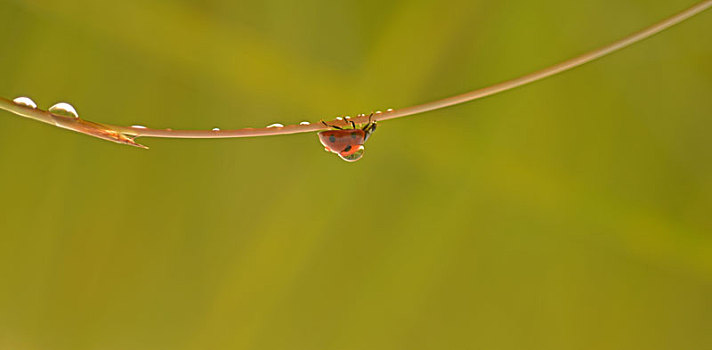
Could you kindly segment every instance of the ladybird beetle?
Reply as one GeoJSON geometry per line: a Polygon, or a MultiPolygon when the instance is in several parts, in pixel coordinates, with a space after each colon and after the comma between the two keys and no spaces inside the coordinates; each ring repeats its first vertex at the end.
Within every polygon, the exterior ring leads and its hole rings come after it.
{"type": "Polygon", "coordinates": [[[353,121],[349,121],[353,129],[344,129],[338,126],[330,125],[323,121],[321,122],[326,126],[337,129],[324,131],[318,133],[320,141],[327,152],[335,153],[344,160],[350,162],[354,162],[358,160],[363,156],[364,150],[364,144],[376,128],[376,122],[371,120],[373,114],[370,115],[369,122],[359,130],[353,121]]]}

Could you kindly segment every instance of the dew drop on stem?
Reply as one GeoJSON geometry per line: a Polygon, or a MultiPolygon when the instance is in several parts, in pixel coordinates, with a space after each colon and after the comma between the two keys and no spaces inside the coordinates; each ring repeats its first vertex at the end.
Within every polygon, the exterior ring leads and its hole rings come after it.
{"type": "Polygon", "coordinates": [[[67,103],[61,102],[51,106],[48,110],[49,112],[56,115],[75,118],[79,118],[78,114],[74,107],[67,103]]]}
{"type": "Polygon", "coordinates": [[[15,104],[35,109],[37,108],[37,104],[31,99],[27,97],[18,97],[13,100],[15,104]]]}

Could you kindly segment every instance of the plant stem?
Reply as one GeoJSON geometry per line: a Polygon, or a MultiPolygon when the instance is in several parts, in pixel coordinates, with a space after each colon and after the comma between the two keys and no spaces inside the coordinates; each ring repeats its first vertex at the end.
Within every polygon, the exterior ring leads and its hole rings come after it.
{"type": "MultiPolygon", "coordinates": [[[[127,127],[96,123],[77,118],[60,116],[41,110],[19,105],[9,100],[0,97],[0,108],[18,115],[82,133],[112,141],[146,148],[132,141],[137,137],[185,138],[229,138],[267,136],[311,132],[329,128],[320,123],[305,125],[292,125],[281,127],[259,128],[247,128],[232,130],[180,130],[127,127]]],[[[571,59],[524,76],[466,93],[427,103],[382,113],[378,112],[373,116],[373,120],[380,121],[403,117],[448,107],[478,99],[516,88],[563,72],[605,56],[656,34],[693,16],[711,7],[712,0],[705,0],[685,10],[645,29],[605,46],[571,59]]],[[[344,120],[331,120],[327,124],[346,127],[349,123],[344,120]]],[[[350,119],[356,123],[364,123],[368,121],[368,116],[362,116],[350,119]]]]}
{"type": "Polygon", "coordinates": [[[699,13],[712,7],[712,0],[705,0],[686,10],[649,27],[606,46],[538,71],[507,81],[477,90],[431,102],[397,110],[378,119],[383,120],[392,119],[439,109],[475,100],[519,87],[569,70],[607,55],[650,37],[699,13]]]}

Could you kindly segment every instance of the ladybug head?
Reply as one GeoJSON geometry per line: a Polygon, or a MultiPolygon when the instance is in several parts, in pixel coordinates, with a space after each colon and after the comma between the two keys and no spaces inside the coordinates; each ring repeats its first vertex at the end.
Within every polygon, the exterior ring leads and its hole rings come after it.
{"type": "Polygon", "coordinates": [[[375,122],[371,122],[364,127],[363,130],[365,133],[364,142],[367,141],[370,136],[375,130],[377,126],[376,122],[374,121],[375,122]]]}

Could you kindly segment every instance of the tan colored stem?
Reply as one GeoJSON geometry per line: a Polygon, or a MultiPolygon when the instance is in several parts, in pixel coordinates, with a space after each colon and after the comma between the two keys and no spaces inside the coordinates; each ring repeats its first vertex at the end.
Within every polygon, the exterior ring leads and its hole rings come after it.
{"type": "Polygon", "coordinates": [[[443,108],[475,100],[519,87],[569,70],[607,55],[650,37],[699,13],[711,7],[712,0],[705,0],[686,10],[636,33],[603,47],[541,70],[531,73],[527,75],[477,90],[431,102],[397,110],[378,119],[383,120],[392,119],[416,114],[443,108]]]}
{"type": "MultiPolygon", "coordinates": [[[[229,138],[267,136],[311,132],[329,128],[321,124],[297,125],[269,128],[250,128],[214,131],[206,130],[183,130],[139,128],[117,126],[58,116],[45,111],[18,105],[6,99],[0,98],[0,108],[19,115],[97,137],[120,143],[143,147],[132,141],[136,137],[191,138],[229,138]]],[[[615,42],[579,56],[527,75],[470,92],[423,104],[382,113],[374,114],[373,119],[379,121],[403,117],[447,107],[471,101],[522,86],[574,68],[607,55],[652,36],[705,10],[712,7],[712,0],[705,0],[677,14],[647,28],[615,42]]],[[[342,120],[333,120],[326,123],[332,125],[347,126],[347,122],[342,120]]],[[[357,123],[364,123],[369,119],[366,115],[350,119],[357,123]]]]}

